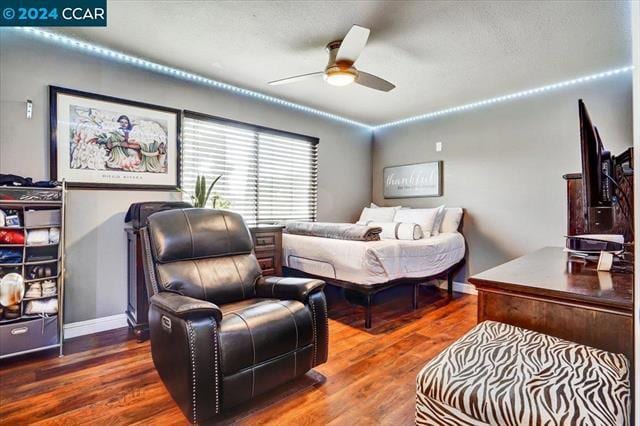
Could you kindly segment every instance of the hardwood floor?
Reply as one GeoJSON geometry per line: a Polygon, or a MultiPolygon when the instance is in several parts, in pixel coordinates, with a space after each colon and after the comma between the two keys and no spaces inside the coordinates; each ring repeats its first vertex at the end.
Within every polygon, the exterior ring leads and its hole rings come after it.
{"type": "MultiPolygon", "coordinates": [[[[424,287],[421,293],[419,310],[411,311],[409,289],[397,289],[387,302],[374,308],[373,329],[364,330],[362,309],[347,304],[330,292],[330,342],[329,361],[303,377],[229,413],[221,422],[229,424],[363,425],[374,424],[403,425],[414,424],[415,378],[419,370],[432,358],[476,324],[476,296],[456,294],[452,300],[443,292],[432,287],[424,287]]],[[[28,356],[2,362],[0,366],[0,425],[36,424],[41,425],[90,425],[118,424],[159,425],[188,424],[163,386],[152,364],[149,342],[138,344],[126,328],[74,339],[66,342],[65,357],[59,358],[52,353],[28,356]]]]}

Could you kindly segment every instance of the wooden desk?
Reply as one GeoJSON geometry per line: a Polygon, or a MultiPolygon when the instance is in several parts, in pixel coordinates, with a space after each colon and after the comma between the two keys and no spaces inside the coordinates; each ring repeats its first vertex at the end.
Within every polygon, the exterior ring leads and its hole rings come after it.
{"type": "Polygon", "coordinates": [[[633,360],[633,274],[597,272],[592,264],[587,265],[579,261],[569,261],[562,248],[548,247],[524,256],[469,278],[470,282],[476,286],[478,291],[478,322],[492,320],[510,324],[612,352],[625,354],[629,359],[633,360]]]}

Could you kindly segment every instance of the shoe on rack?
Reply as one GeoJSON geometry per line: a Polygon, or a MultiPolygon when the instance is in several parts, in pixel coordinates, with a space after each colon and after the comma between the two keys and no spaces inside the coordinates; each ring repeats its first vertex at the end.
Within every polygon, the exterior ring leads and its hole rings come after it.
{"type": "Polygon", "coordinates": [[[30,284],[28,289],[25,294],[24,298],[37,298],[41,297],[43,293],[42,294],[41,284],[39,283],[33,283],[31,284],[30,284]]]}
{"type": "Polygon", "coordinates": [[[25,310],[25,314],[30,315],[50,315],[58,313],[58,305],[57,298],[50,298],[52,299],[40,300],[33,300],[28,302],[25,310]]]}
{"type": "Polygon", "coordinates": [[[42,283],[42,295],[43,297],[54,296],[57,294],[57,286],[55,282],[51,280],[47,280],[43,282],[42,283]]]}
{"type": "Polygon", "coordinates": [[[20,317],[20,304],[15,304],[17,305],[13,305],[5,307],[5,319],[14,319],[20,317]]]}

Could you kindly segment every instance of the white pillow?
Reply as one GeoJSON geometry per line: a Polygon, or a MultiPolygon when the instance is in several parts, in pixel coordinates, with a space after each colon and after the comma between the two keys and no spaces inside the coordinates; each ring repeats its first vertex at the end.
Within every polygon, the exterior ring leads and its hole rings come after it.
{"type": "Polygon", "coordinates": [[[432,234],[432,232],[438,211],[438,208],[428,208],[426,209],[400,209],[396,211],[393,221],[395,222],[408,223],[416,223],[421,227],[423,234],[423,238],[429,238],[432,234]]]}
{"type": "MultiPolygon", "coordinates": [[[[372,202],[370,205],[370,208],[374,209],[377,208],[384,208],[380,206],[379,206],[372,202]]],[[[403,207],[401,206],[395,206],[392,208],[395,208],[399,209],[403,207]]]]}
{"type": "Polygon", "coordinates": [[[379,238],[384,239],[407,240],[417,240],[422,238],[423,236],[422,230],[420,226],[414,223],[404,223],[396,222],[382,223],[370,222],[365,225],[381,227],[382,231],[379,238]]]}
{"type": "Polygon", "coordinates": [[[432,236],[436,236],[439,235],[441,226],[444,219],[445,213],[445,205],[440,205],[442,206],[437,207],[437,213],[436,218],[432,231],[432,236]]]}
{"type": "Polygon", "coordinates": [[[396,233],[397,239],[402,240],[417,240],[423,238],[423,233],[421,228],[419,225],[412,223],[398,223],[398,227],[396,233]]]}
{"type": "Polygon", "coordinates": [[[396,211],[400,209],[396,207],[388,207],[370,208],[364,207],[360,217],[357,223],[365,223],[370,221],[377,222],[393,222],[396,211]]]}
{"type": "Polygon", "coordinates": [[[446,208],[445,213],[441,227],[439,232],[446,233],[453,233],[457,232],[460,222],[462,218],[463,212],[462,208],[446,208]]]}

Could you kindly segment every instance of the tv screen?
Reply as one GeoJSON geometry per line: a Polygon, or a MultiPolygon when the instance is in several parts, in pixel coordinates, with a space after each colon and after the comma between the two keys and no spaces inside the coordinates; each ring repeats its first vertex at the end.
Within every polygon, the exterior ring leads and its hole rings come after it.
{"type": "Polygon", "coordinates": [[[609,232],[612,225],[612,185],[610,181],[612,177],[612,159],[610,153],[605,150],[597,129],[592,122],[583,100],[579,100],[580,135],[581,143],[582,171],[582,182],[585,211],[587,215],[587,231],[605,233],[609,232]]]}
{"type": "Polygon", "coordinates": [[[580,132],[582,165],[582,179],[585,204],[588,207],[594,207],[600,205],[599,197],[601,178],[599,169],[600,153],[599,155],[600,148],[596,131],[582,98],[579,103],[580,132]]]}

